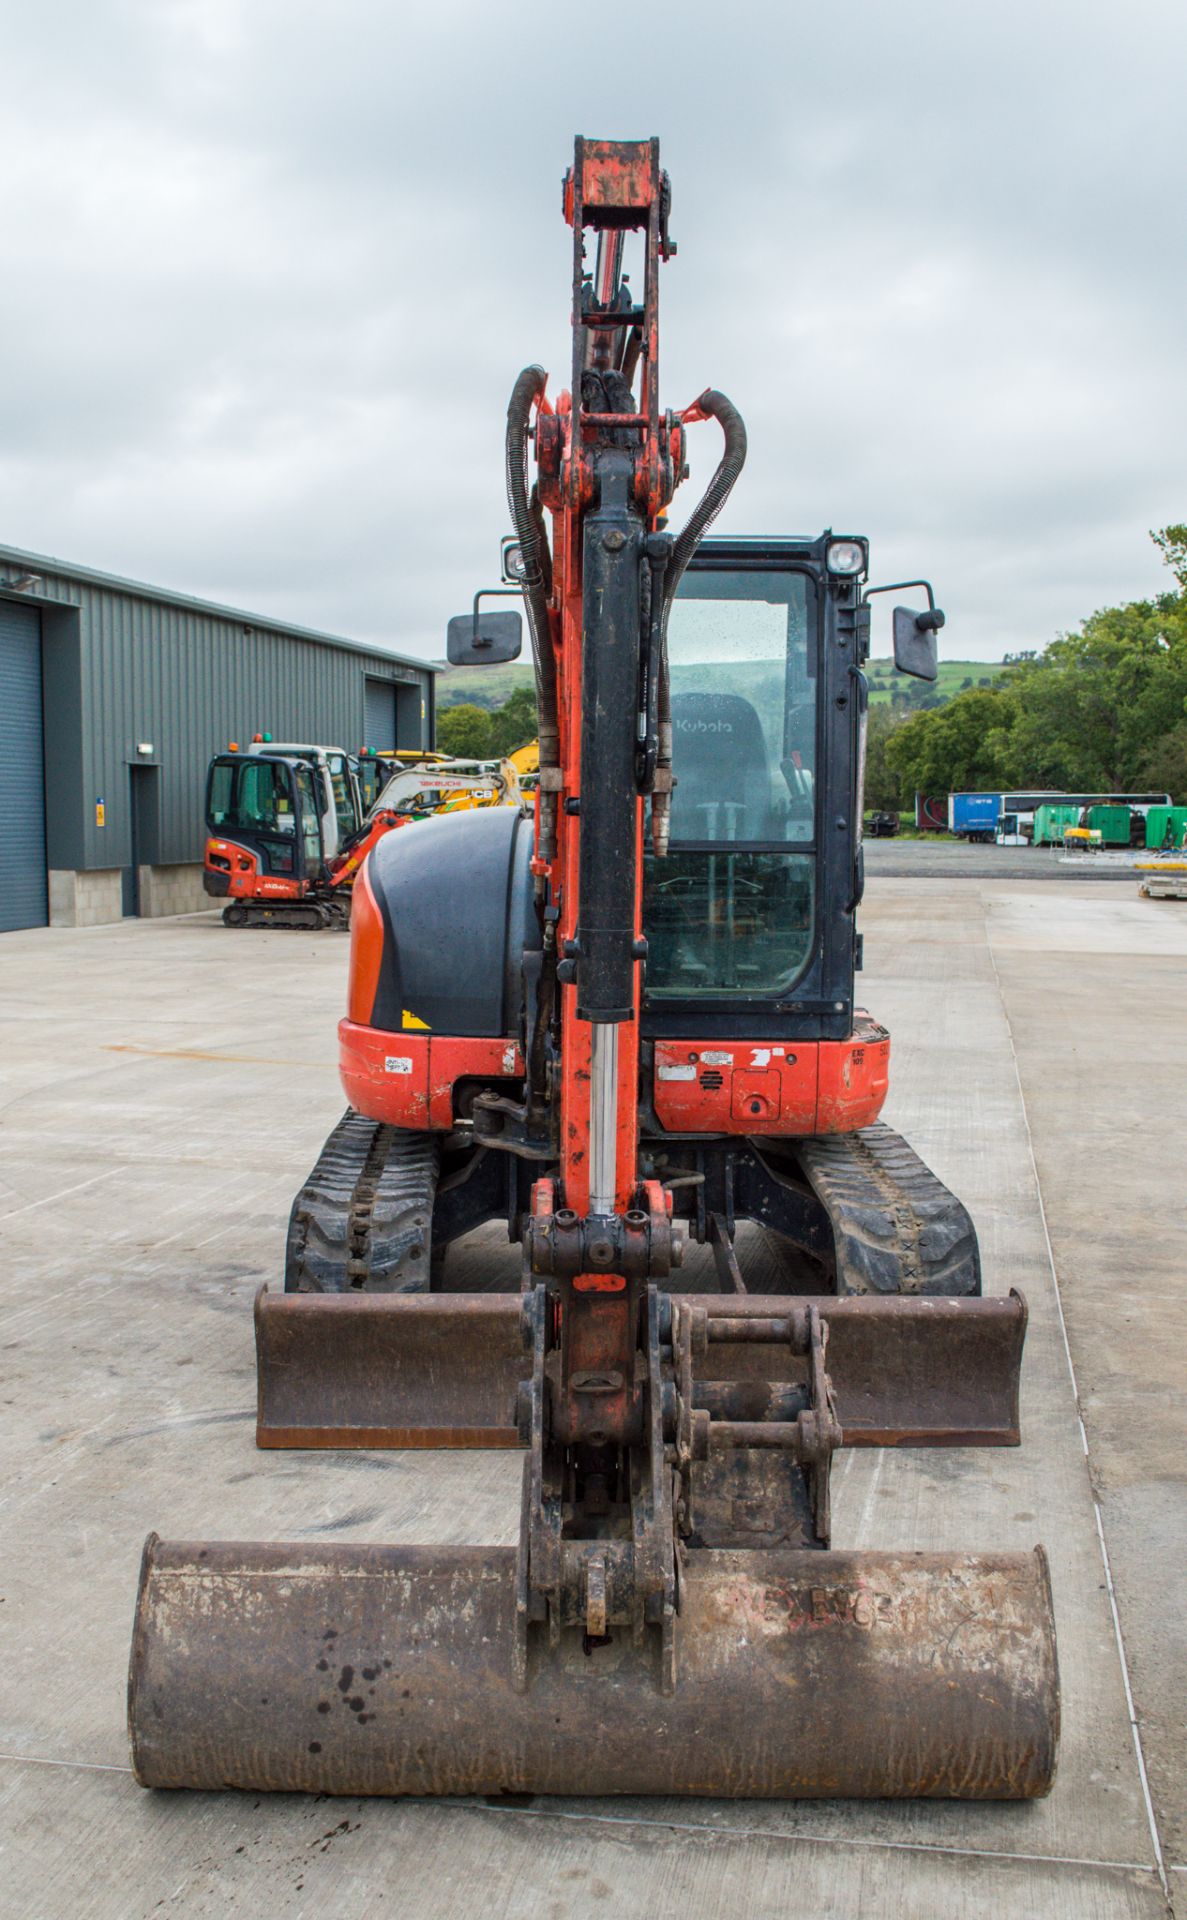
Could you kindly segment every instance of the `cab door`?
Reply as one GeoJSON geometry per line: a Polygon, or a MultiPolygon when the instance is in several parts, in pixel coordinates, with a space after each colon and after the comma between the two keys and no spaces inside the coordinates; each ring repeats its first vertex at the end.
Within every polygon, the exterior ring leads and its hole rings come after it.
{"type": "Polygon", "coordinates": [[[297,823],[302,879],[315,884],[323,878],[326,855],[318,787],[323,769],[310,767],[307,763],[299,762],[292,769],[297,807],[297,823]]]}
{"type": "Polygon", "coordinates": [[[333,797],[336,832],[336,851],[341,849],[362,824],[363,812],[360,793],[352,762],[344,752],[333,752],[326,756],[333,797]]]}

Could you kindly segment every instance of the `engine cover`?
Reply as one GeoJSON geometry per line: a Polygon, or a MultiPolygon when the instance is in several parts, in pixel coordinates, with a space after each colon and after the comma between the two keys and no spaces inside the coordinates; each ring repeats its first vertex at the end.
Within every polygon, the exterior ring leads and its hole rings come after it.
{"type": "MultiPolygon", "coordinates": [[[[382,837],[370,855],[364,872],[379,915],[375,933],[383,938],[367,1025],[389,1032],[430,1031],[434,1034],[497,1037],[517,1034],[523,995],[523,952],[541,947],[541,931],[534,905],[531,873],[532,825],[517,809],[505,807],[465,811],[420,822],[382,837]]],[[[352,955],[352,986],[374,958],[363,952],[364,929],[352,955]]]]}

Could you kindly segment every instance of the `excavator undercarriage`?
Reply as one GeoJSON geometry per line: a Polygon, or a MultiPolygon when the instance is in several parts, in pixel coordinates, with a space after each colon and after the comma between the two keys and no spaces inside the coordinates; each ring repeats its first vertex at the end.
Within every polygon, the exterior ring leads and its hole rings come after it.
{"type": "MultiPolygon", "coordinates": [[[[969,1213],[898,1134],[879,1121],[854,1134],[788,1141],[737,1138],[726,1143],[643,1140],[644,1152],[659,1169],[693,1241],[710,1246],[723,1291],[747,1291],[733,1249],[736,1222],[752,1219],[770,1235],[776,1265],[785,1266],[794,1291],[975,1295],[981,1292],[979,1250],[969,1213]]],[[[530,1183],[523,1162],[484,1146],[449,1150],[435,1135],[389,1126],[349,1109],[332,1133],[292,1207],[286,1251],[285,1292],[422,1291],[441,1285],[448,1246],[489,1220],[505,1219],[511,1237],[519,1239],[519,1221],[530,1212],[530,1183]]]]}
{"type": "MultiPolygon", "coordinates": [[[[659,409],[657,272],[673,251],[657,143],[578,142],[564,197],[574,242],[572,386],[550,404],[542,370],[525,369],[508,406],[508,491],[537,681],[540,768],[533,830],[506,808],[383,837],[354,885],[348,1012],[339,1029],[342,1081],[351,1102],[292,1207],[283,1290],[257,1296],[258,1444],[264,1448],[495,1448],[524,1452],[518,1542],[483,1546],[146,1543],[133,1641],[128,1704],[136,1775],[145,1786],[395,1794],[541,1793],[1029,1798],[1048,1791],[1056,1762],[1059,1694],[1051,1598],[1044,1552],[853,1552],[832,1546],[830,1468],[842,1447],[1016,1447],[1025,1302],[983,1297],[975,1234],[966,1209],[881,1120],[890,1037],[854,1005],[869,597],[864,540],[704,541],[745,460],[746,429],[726,396],[710,389],[680,415],[659,409]],[[451,1247],[498,1222],[521,1257],[505,1291],[450,1291],[451,1247]],[[665,524],[693,423],[720,424],[725,452],[704,497],[676,537],[665,524]],[[766,1239],[761,1291],[740,1254],[741,1225],[766,1239]],[[642,294],[623,270],[629,235],[642,235],[642,294]],[[689,1243],[710,1250],[690,1288],[689,1243]]],[[[939,611],[894,613],[901,669],[934,678],[939,611]]],[[[495,658],[510,616],[482,631],[477,602],[457,644],[495,658]]]]}

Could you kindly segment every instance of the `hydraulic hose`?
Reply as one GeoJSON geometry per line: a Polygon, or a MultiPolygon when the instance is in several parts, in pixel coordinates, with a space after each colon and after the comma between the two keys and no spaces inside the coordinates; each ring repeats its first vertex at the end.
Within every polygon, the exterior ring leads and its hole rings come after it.
{"type": "Polygon", "coordinates": [[[676,540],[667,574],[665,592],[665,630],[672,602],[681,577],[705,533],[725,504],[745,462],[747,447],[746,429],[740,414],[726,395],[708,388],[694,405],[701,415],[718,419],[723,429],[725,444],[719,465],[703,497],[676,540]]]}
{"type": "Polygon", "coordinates": [[[672,605],[681,578],[704,535],[725,504],[744,465],[747,448],[746,424],[732,402],[717,390],[707,389],[694,405],[701,415],[717,418],[722,427],[725,442],[721,460],[704,495],[675,542],[665,580],[658,696],[658,747],[657,770],[668,778],[658,781],[652,799],[651,824],[653,849],[658,856],[667,855],[670,827],[672,732],[667,646],[667,629],[672,605]]]}
{"type": "MultiPolygon", "coordinates": [[[[524,368],[515,383],[507,409],[506,468],[508,502],[524,566],[523,591],[533,649],[539,719],[539,754],[541,768],[559,765],[559,733],[556,672],[548,605],[551,588],[551,563],[542,511],[535,491],[529,496],[527,477],[527,445],[532,407],[543,397],[547,376],[541,367],[524,368]]],[[[541,856],[550,861],[555,855],[555,795],[541,790],[541,856]]]]}
{"type": "MultiPolygon", "coordinates": [[[[523,592],[532,646],[537,697],[539,766],[542,771],[559,767],[560,751],[557,679],[549,609],[552,581],[551,556],[538,492],[528,490],[527,471],[528,438],[532,408],[543,398],[547,376],[540,366],[531,366],[519,373],[508,404],[505,448],[508,502],[524,568],[523,592]]],[[[526,1104],[536,1122],[547,1124],[547,1083],[546,1046],[554,1009],[556,954],[552,927],[544,923],[544,958],[535,994],[529,997],[529,1029],[524,1036],[527,1067],[526,1104]]],[[[552,863],[557,853],[558,793],[548,785],[545,773],[538,796],[538,852],[543,862],[552,863]]],[[[544,879],[536,877],[537,909],[544,907],[544,879]]]]}

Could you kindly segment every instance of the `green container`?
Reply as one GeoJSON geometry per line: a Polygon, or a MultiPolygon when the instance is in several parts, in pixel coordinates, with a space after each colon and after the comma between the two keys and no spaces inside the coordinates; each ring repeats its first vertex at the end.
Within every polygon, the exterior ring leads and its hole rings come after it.
{"type": "Polygon", "coordinates": [[[1130,810],[1127,806],[1099,805],[1088,809],[1087,822],[1088,828],[1100,831],[1102,845],[1128,847],[1130,843],[1130,810]]]}
{"type": "Polygon", "coordinates": [[[1170,828],[1170,845],[1176,849],[1181,849],[1187,827],[1187,806],[1156,805],[1149,808],[1146,815],[1146,830],[1145,845],[1147,849],[1157,850],[1167,844],[1167,829],[1170,828]]]}
{"type": "Polygon", "coordinates": [[[1033,842],[1034,846],[1061,844],[1065,828],[1077,826],[1081,809],[1074,805],[1046,804],[1036,808],[1034,819],[1034,833],[1033,842]]]}

